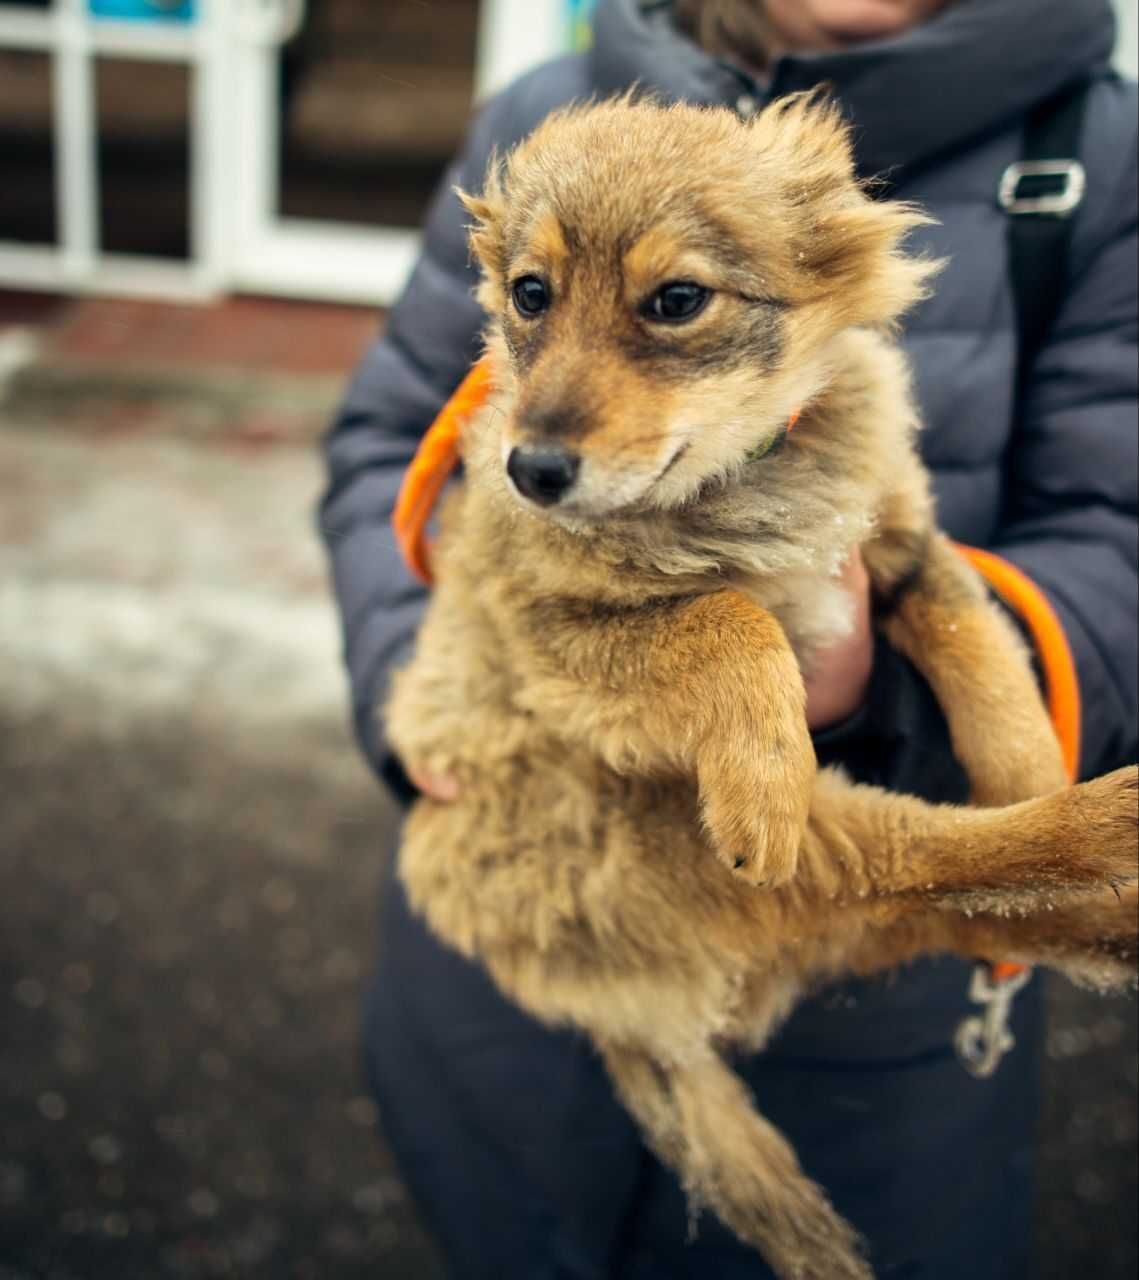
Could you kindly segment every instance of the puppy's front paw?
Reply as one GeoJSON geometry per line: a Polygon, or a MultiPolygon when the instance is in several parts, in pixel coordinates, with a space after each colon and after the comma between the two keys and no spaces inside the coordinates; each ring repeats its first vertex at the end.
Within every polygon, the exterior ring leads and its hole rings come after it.
{"type": "Polygon", "coordinates": [[[777,806],[765,806],[762,790],[749,787],[751,797],[750,809],[744,813],[717,790],[705,795],[703,817],[715,854],[735,876],[756,887],[775,888],[790,882],[797,869],[799,849],[803,834],[803,824],[795,814],[777,806]]]}
{"type": "Polygon", "coordinates": [[[715,752],[702,762],[699,773],[703,820],[715,853],[735,876],[757,887],[776,888],[790,881],[797,870],[799,851],[804,834],[815,769],[813,750],[804,726],[802,733],[773,747],[756,753],[748,768],[715,752]]]}

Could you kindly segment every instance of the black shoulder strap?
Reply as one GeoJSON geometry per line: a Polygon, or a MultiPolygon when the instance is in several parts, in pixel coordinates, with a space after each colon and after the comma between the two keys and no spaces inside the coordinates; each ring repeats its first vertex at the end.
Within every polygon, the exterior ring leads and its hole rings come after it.
{"type": "Polygon", "coordinates": [[[1081,80],[1038,106],[1026,122],[1022,161],[1007,168],[1000,184],[999,201],[1009,216],[1009,257],[1018,328],[1018,386],[1023,386],[1054,322],[1066,289],[1073,216],[1083,199],[1087,179],[1079,160],[1080,142],[1089,83],[1081,80]]]}

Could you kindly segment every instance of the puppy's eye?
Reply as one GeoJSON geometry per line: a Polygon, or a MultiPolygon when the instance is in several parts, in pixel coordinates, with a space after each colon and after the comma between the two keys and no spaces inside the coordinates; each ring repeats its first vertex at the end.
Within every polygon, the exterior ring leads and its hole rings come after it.
{"type": "Polygon", "coordinates": [[[525,276],[515,282],[512,292],[514,304],[519,313],[526,318],[534,318],[548,310],[551,301],[549,290],[544,281],[535,276],[525,276]]]}
{"type": "Polygon", "coordinates": [[[712,291],[704,286],[689,282],[673,282],[665,285],[645,303],[644,312],[647,319],[659,322],[676,324],[691,320],[703,310],[712,296],[712,291]]]}

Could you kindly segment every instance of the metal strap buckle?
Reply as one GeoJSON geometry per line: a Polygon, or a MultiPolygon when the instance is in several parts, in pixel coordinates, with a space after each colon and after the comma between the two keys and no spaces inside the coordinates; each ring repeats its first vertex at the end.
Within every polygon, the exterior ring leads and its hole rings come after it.
{"type": "Polygon", "coordinates": [[[983,1006],[983,1011],[962,1021],[955,1034],[955,1047],[960,1061],[968,1072],[978,1078],[988,1078],[995,1074],[1004,1056],[1015,1047],[1015,1039],[1008,1027],[1013,999],[1027,984],[1033,974],[1028,969],[1002,980],[994,980],[986,966],[982,965],[974,969],[969,994],[970,1001],[983,1006]]]}
{"type": "Polygon", "coordinates": [[[1049,215],[1059,217],[1069,216],[1082,202],[1086,189],[1087,180],[1085,168],[1077,159],[1060,160],[1019,161],[1009,165],[1003,173],[998,190],[998,202],[1006,212],[1015,215],[1049,215]],[[1022,185],[1028,179],[1056,179],[1060,184],[1056,190],[1037,195],[1020,194],[1022,185]]]}

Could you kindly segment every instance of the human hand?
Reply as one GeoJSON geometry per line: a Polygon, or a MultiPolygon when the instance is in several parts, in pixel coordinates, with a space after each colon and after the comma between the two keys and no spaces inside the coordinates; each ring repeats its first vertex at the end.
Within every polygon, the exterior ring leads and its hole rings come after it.
{"type": "Polygon", "coordinates": [[[841,585],[851,595],[854,606],[854,625],[850,634],[819,654],[811,673],[805,680],[807,696],[806,711],[808,727],[813,731],[829,727],[852,715],[864,702],[874,662],[874,637],[871,623],[870,580],[860,552],[856,547],[840,576],[841,585]]]}
{"type": "Polygon", "coordinates": [[[421,794],[440,803],[453,803],[459,799],[460,792],[457,780],[452,775],[436,774],[414,769],[407,769],[408,777],[421,794]]]}

